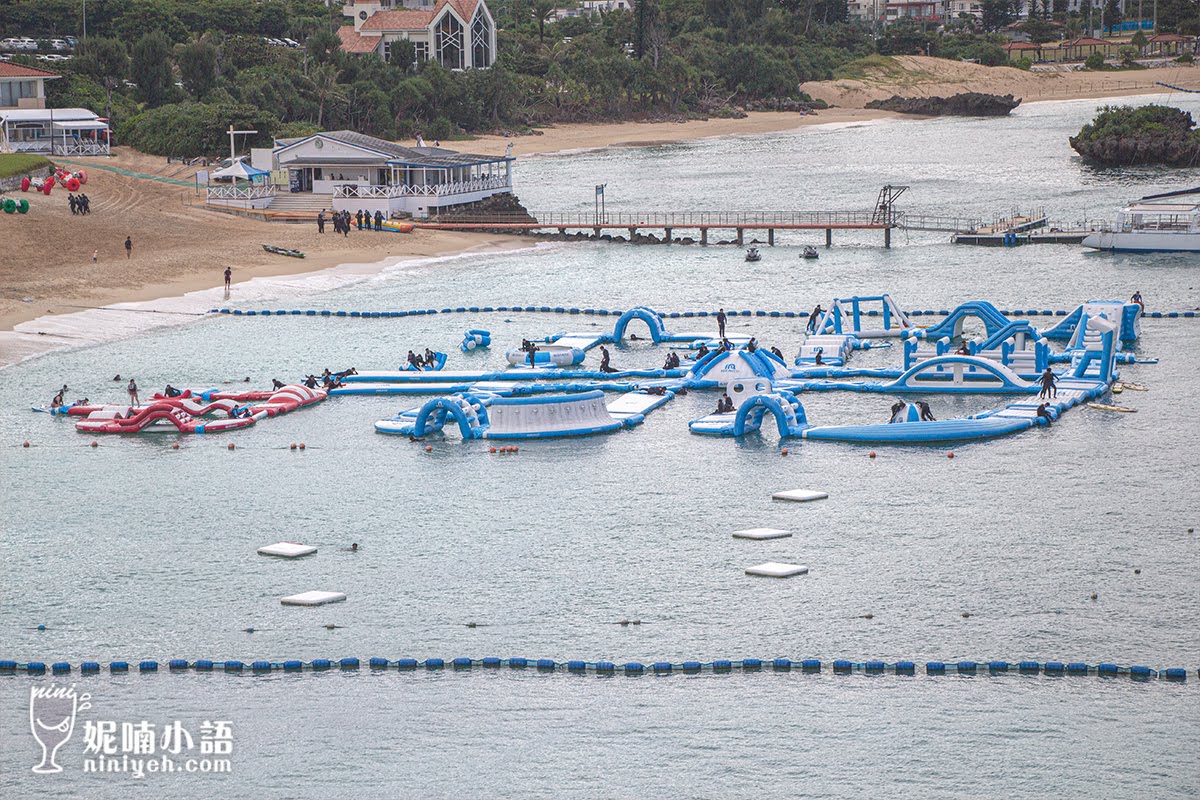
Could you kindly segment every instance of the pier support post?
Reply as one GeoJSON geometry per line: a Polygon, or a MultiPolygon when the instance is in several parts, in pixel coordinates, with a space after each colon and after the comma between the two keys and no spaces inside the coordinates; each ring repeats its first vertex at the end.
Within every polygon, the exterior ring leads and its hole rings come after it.
{"type": "Polygon", "coordinates": [[[702,246],[706,246],[708,243],[708,227],[700,227],[700,242],[702,246]]]}
{"type": "Polygon", "coordinates": [[[557,232],[561,235],[565,235],[566,233],[566,228],[564,227],[559,227],[557,232]]]}
{"type": "Polygon", "coordinates": [[[775,229],[768,229],[768,246],[774,246],[775,242],[775,229]]]}
{"type": "Polygon", "coordinates": [[[598,240],[601,236],[601,228],[597,226],[593,228],[594,237],[598,240]]]}
{"type": "Polygon", "coordinates": [[[744,241],[744,229],[740,227],[736,229],[736,241],[737,245],[742,246],[744,241]]]}
{"type": "Polygon", "coordinates": [[[632,227],[628,228],[629,237],[629,241],[634,241],[635,236],[636,232],[636,228],[632,227]]]}
{"type": "Polygon", "coordinates": [[[672,242],[672,227],[664,227],[665,236],[665,240],[668,244],[672,242]]]}
{"type": "Polygon", "coordinates": [[[826,248],[830,248],[832,244],[832,229],[828,227],[825,231],[825,244],[826,248]]]}
{"type": "Polygon", "coordinates": [[[884,243],[885,249],[890,249],[891,245],[891,227],[887,225],[884,229],[884,243]]]}

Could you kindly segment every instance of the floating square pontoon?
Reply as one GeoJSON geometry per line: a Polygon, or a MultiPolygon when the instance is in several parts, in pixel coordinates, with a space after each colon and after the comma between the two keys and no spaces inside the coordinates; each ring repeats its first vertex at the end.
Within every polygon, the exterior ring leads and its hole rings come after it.
{"type": "Polygon", "coordinates": [[[317,552],[317,547],[289,542],[279,542],[273,544],[258,548],[257,553],[263,555],[291,558],[299,557],[312,554],[317,552]]]}
{"type": "Polygon", "coordinates": [[[758,540],[766,540],[771,539],[784,538],[792,536],[790,531],[771,528],[753,528],[733,532],[732,536],[735,538],[758,540]]]}
{"type": "Polygon", "coordinates": [[[808,567],[801,565],[787,564],[776,562],[767,562],[765,563],[746,568],[745,573],[749,575],[781,578],[808,573],[808,567]]]}
{"type": "Polygon", "coordinates": [[[828,493],[820,491],[801,489],[794,489],[777,492],[772,495],[772,499],[797,502],[806,502],[828,498],[828,493]]]}
{"type": "Polygon", "coordinates": [[[316,606],[347,600],[346,595],[340,592],[318,591],[310,591],[281,598],[281,604],[286,605],[309,606],[316,606]]]}

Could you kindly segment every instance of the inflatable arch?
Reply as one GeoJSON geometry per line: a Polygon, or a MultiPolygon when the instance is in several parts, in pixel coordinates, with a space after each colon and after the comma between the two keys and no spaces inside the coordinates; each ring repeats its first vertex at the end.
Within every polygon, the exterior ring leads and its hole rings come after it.
{"type": "Polygon", "coordinates": [[[659,313],[650,308],[642,306],[637,306],[623,313],[617,320],[612,337],[612,342],[619,342],[624,339],[628,323],[635,319],[645,322],[649,329],[650,335],[654,343],[660,343],[668,336],[659,313]]]}
{"type": "Polygon", "coordinates": [[[417,414],[413,427],[413,436],[422,437],[428,433],[442,431],[449,416],[457,421],[463,440],[482,438],[483,429],[488,425],[486,408],[476,399],[466,395],[456,395],[451,397],[441,397],[430,400],[423,405],[417,414]]]}
{"type": "Polygon", "coordinates": [[[960,305],[938,324],[923,330],[914,331],[912,335],[925,339],[936,339],[946,336],[959,339],[962,335],[964,321],[969,317],[976,318],[983,323],[988,338],[1009,325],[1012,321],[999,311],[992,303],[985,301],[970,301],[960,305]]]}
{"type": "Polygon", "coordinates": [[[730,380],[757,377],[773,380],[790,378],[790,374],[784,362],[767,350],[759,349],[752,352],[742,349],[727,351],[714,351],[697,361],[691,368],[688,381],[694,385],[706,382],[715,382],[723,385],[730,380]]]}
{"type": "Polygon", "coordinates": [[[991,393],[1021,393],[1033,391],[1038,385],[1026,381],[1009,368],[990,359],[973,356],[951,354],[934,357],[916,364],[887,386],[888,391],[906,392],[991,393]]]}
{"type": "Polygon", "coordinates": [[[760,430],[763,419],[767,413],[773,414],[780,437],[798,436],[807,425],[806,416],[802,406],[792,393],[781,391],[771,394],[755,395],[747,399],[738,409],[732,428],[733,435],[740,436],[760,430]]]}

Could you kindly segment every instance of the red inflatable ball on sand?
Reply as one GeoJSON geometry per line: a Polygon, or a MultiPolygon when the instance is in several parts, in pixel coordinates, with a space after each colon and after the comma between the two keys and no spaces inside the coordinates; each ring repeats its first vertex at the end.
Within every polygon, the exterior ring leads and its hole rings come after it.
{"type": "Polygon", "coordinates": [[[81,170],[75,174],[80,184],[86,184],[88,180],[87,174],[85,170],[81,170]]]}
{"type": "Polygon", "coordinates": [[[31,181],[28,177],[24,177],[21,181],[21,192],[27,192],[31,185],[31,181]]]}
{"type": "Polygon", "coordinates": [[[80,181],[74,177],[69,177],[65,183],[65,187],[71,192],[78,191],[81,185],[80,181]]]}
{"type": "Polygon", "coordinates": [[[43,183],[43,189],[47,191],[54,186],[55,182],[54,176],[48,176],[43,183]]]}

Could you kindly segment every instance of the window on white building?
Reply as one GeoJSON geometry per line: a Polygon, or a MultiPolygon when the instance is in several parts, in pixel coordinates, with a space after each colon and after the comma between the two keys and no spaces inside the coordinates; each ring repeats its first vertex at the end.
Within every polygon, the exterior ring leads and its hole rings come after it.
{"type": "Polygon", "coordinates": [[[445,13],[438,24],[436,31],[436,47],[440,63],[448,69],[463,69],[465,65],[464,60],[465,55],[463,26],[453,14],[445,13]]]}
{"type": "Polygon", "coordinates": [[[490,67],[493,61],[491,41],[492,33],[492,26],[486,15],[481,10],[477,12],[471,28],[472,63],[475,68],[490,67]]]}

